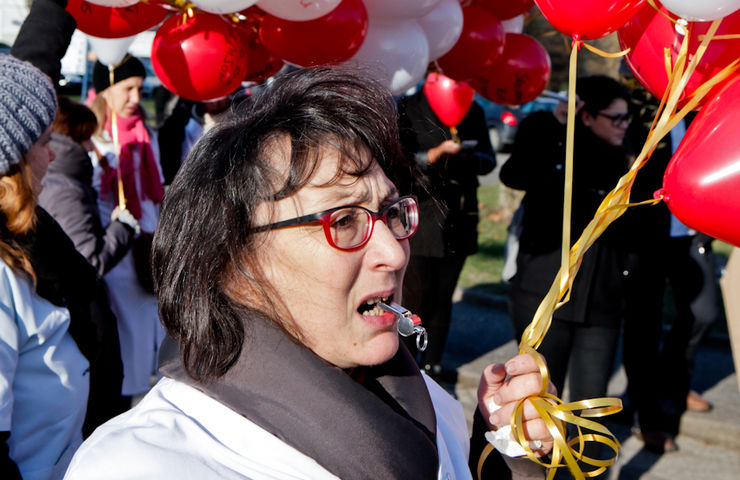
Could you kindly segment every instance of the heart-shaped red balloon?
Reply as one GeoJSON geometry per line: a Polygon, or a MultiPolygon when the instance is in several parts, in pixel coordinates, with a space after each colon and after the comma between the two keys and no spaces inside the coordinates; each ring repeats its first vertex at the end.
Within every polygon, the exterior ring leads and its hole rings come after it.
{"type": "MultiPolygon", "coordinates": [[[[639,10],[637,14],[618,30],[618,38],[623,49],[629,48],[630,52],[624,59],[637,80],[657,98],[662,98],[668,83],[668,77],[665,66],[665,48],[669,49],[672,67],[675,64],[684,36],[677,31],[673,23],[661,13],[671,15],[663,6],[660,13],[648,4],[639,10]]],[[[723,68],[736,59],[740,48],[740,39],[724,39],[710,42],[708,47],[683,91],[681,98],[685,99],[702,84],[713,77],[723,68]]],[[[701,41],[699,37],[707,32],[712,22],[691,22],[688,52],[688,62],[692,59],[701,41]]],[[[715,35],[740,34],[740,11],[724,17],[715,35]]],[[[721,89],[721,84],[715,87],[714,94],[721,89]]],[[[705,99],[714,97],[710,93],[705,99]]]]}
{"type": "Polygon", "coordinates": [[[175,15],[166,20],[157,31],[153,42],[151,59],[154,72],[166,88],[186,99],[198,101],[204,101],[223,97],[232,93],[239,87],[247,72],[247,58],[245,53],[246,35],[243,30],[220,16],[197,11],[193,17],[175,15]]]}
{"type": "Polygon", "coordinates": [[[476,5],[463,8],[463,29],[459,39],[452,48],[444,55],[436,60],[436,64],[445,75],[458,81],[468,81],[476,77],[482,71],[491,67],[503,51],[505,32],[499,19],[486,10],[476,5]]]}
{"type": "Polygon", "coordinates": [[[588,40],[601,38],[615,31],[631,18],[642,5],[647,2],[644,0],[535,0],[536,4],[545,17],[554,28],[572,38],[582,40],[588,40]]]}
{"type": "Polygon", "coordinates": [[[464,82],[458,82],[444,75],[436,73],[430,73],[427,77],[424,84],[423,89],[424,94],[430,106],[441,122],[449,127],[456,127],[462,120],[469,110],[473,102],[475,93],[474,89],[464,82]]]}
{"type": "Polygon", "coordinates": [[[169,12],[162,7],[141,2],[125,7],[113,8],[87,2],[83,0],[69,0],[66,9],[76,20],[78,29],[84,33],[101,38],[118,38],[132,36],[155,26],[164,20],[169,12]]]}
{"type": "Polygon", "coordinates": [[[266,14],[261,23],[259,34],[263,45],[273,53],[285,61],[294,65],[305,67],[346,61],[354,55],[363,43],[368,31],[368,18],[366,8],[361,0],[344,0],[328,14],[313,20],[303,21],[292,21],[266,14]]]}
{"type": "Polygon", "coordinates": [[[506,33],[504,52],[493,67],[471,82],[472,86],[484,97],[496,103],[510,105],[520,105],[536,99],[544,90],[550,78],[551,68],[551,63],[549,55],[544,47],[534,38],[524,34],[506,33]]]}
{"type": "Polygon", "coordinates": [[[669,209],[682,222],[690,227],[736,246],[740,246],[740,159],[740,123],[736,114],[740,106],[740,75],[736,74],[701,110],[692,123],[666,169],[662,190],[655,195],[662,194],[669,209]]]}

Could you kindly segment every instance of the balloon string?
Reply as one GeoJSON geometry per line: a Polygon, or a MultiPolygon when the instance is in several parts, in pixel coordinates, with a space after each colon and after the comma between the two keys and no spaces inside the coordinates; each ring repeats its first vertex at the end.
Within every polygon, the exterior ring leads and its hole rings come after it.
{"type": "Polygon", "coordinates": [[[661,15],[668,19],[668,20],[674,24],[678,24],[682,26],[680,22],[673,18],[669,15],[662,11],[656,4],[654,0],[647,0],[647,3],[661,15]]]}
{"type": "MultiPolygon", "coordinates": [[[[112,134],[114,146],[114,152],[116,163],[117,182],[118,202],[119,209],[126,209],[126,202],[122,180],[120,160],[120,146],[118,133],[117,118],[115,111],[111,107],[112,134]]],[[[109,73],[109,82],[110,86],[114,86],[114,72],[116,67],[112,65],[108,65],[109,73]]]]}
{"type": "MultiPolygon", "coordinates": [[[[712,37],[712,41],[717,40],[731,40],[740,39],[740,34],[726,34],[722,35],[716,35],[712,37]]],[[[705,35],[699,35],[698,38],[700,41],[704,39],[705,35]]]]}
{"type": "MultiPolygon", "coordinates": [[[[541,343],[551,323],[554,312],[568,301],[568,296],[584,255],[610,224],[632,206],[656,204],[662,197],[630,204],[629,199],[635,176],[647,161],[661,139],[717,85],[738,70],[739,59],[727,66],[695,90],[680,111],[675,111],[682,92],[696,68],[719,24],[718,19],[710,27],[705,38],[688,64],[688,34],[684,37],[674,68],[670,69],[669,83],[642,150],[629,169],[619,180],[616,186],[604,199],[577,241],[569,249],[570,217],[568,191],[572,186],[572,132],[568,129],[566,135],[566,193],[564,200],[563,244],[564,248],[560,271],[523,335],[519,346],[520,352],[532,355],[538,363],[542,377],[542,384],[540,393],[519,401],[510,421],[514,437],[523,448],[530,459],[548,468],[548,479],[553,479],[557,468],[567,466],[574,478],[583,479],[601,474],[616,461],[620,445],[615,436],[603,426],[583,417],[598,417],[615,413],[621,409],[621,400],[614,398],[591,399],[566,404],[547,392],[549,374],[542,358],[534,351],[541,343]],[[524,433],[523,411],[525,402],[529,402],[543,419],[553,439],[550,463],[545,463],[535,456],[524,433]],[[614,457],[604,460],[590,458],[583,454],[587,442],[599,443],[613,449],[614,457]],[[575,426],[578,435],[566,442],[566,422],[575,426]],[[584,473],[578,463],[591,465],[595,469],[584,473]],[[584,428],[597,433],[583,433],[584,428]],[[580,411],[580,417],[572,411],[580,411]]],[[[575,117],[575,67],[579,42],[575,41],[570,67],[568,125],[572,130],[575,117]]]]}
{"type": "Polygon", "coordinates": [[[457,128],[453,126],[454,127],[450,127],[450,132],[452,139],[455,143],[460,144],[461,142],[457,128]]]}
{"type": "Polygon", "coordinates": [[[626,55],[630,52],[630,49],[628,48],[622,51],[613,53],[606,52],[591,45],[582,42],[582,45],[592,52],[600,56],[607,58],[618,58],[622,57],[626,55]]]}

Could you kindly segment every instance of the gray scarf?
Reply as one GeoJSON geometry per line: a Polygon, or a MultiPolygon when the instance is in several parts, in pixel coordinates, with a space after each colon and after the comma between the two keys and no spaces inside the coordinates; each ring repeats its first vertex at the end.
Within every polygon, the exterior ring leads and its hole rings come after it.
{"type": "Polygon", "coordinates": [[[318,462],[329,471],[343,479],[429,479],[437,477],[436,422],[434,410],[427,388],[416,364],[402,342],[394,358],[382,365],[358,369],[352,376],[329,364],[305,347],[295,342],[269,321],[259,317],[248,319],[245,341],[236,364],[222,377],[209,384],[198,383],[188,377],[182,366],[176,342],[170,337],[165,338],[160,355],[160,371],[163,375],[193,386],[232,409],[318,462]]]}

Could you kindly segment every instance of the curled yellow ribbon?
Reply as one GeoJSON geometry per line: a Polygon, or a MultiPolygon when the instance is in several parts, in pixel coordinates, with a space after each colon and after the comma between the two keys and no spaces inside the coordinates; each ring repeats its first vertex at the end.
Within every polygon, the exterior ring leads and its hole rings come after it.
{"type": "Polygon", "coordinates": [[[530,459],[548,468],[548,480],[553,478],[558,468],[567,466],[574,478],[583,479],[601,474],[616,461],[620,445],[616,437],[604,426],[587,418],[596,418],[621,411],[621,401],[616,398],[599,398],[566,403],[547,392],[549,376],[545,363],[535,350],[541,343],[552,321],[554,311],[568,301],[573,282],[586,252],[612,222],[618,218],[631,206],[656,204],[660,198],[630,204],[630,192],[636,174],[647,161],[661,139],[689,112],[694,109],[709,91],[737,70],[739,59],[727,66],[689,95],[684,106],[676,112],[681,94],[720,24],[721,19],[713,22],[687,66],[689,34],[685,36],[673,67],[668,56],[666,61],[669,83],[642,150],[630,167],[629,171],[620,178],[616,186],[604,199],[578,240],[570,246],[570,209],[572,201],[573,151],[575,110],[575,84],[578,47],[572,49],[570,58],[569,103],[566,139],[565,184],[561,267],[553,284],[538,308],[532,321],[523,334],[520,343],[520,352],[532,355],[538,363],[542,377],[541,392],[518,402],[510,421],[514,437],[523,448],[530,459]],[[523,414],[525,402],[529,402],[544,421],[553,439],[554,443],[550,462],[544,462],[534,454],[525,435],[523,414]],[[583,453],[588,441],[604,445],[614,452],[613,458],[597,459],[588,457],[583,453]],[[566,424],[574,425],[577,433],[572,439],[568,440],[566,424]],[[579,464],[591,465],[594,469],[584,472],[579,464]],[[585,429],[594,433],[584,433],[585,429]]]}

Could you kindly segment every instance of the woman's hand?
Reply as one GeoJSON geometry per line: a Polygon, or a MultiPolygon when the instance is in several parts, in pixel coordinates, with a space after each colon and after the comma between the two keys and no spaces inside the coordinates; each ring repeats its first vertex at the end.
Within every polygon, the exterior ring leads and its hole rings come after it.
{"type": "Polygon", "coordinates": [[[113,211],[111,215],[111,221],[117,221],[131,228],[135,235],[139,235],[141,232],[140,226],[138,222],[135,217],[131,214],[129,210],[116,206],[113,211]]]}
{"type": "MultiPolygon", "coordinates": [[[[483,372],[479,386],[478,395],[479,408],[490,429],[495,430],[510,423],[511,416],[519,399],[540,393],[542,380],[537,363],[533,357],[528,354],[519,354],[503,364],[497,364],[489,365],[483,372]],[[491,412],[488,407],[492,400],[500,408],[491,412]]],[[[523,411],[523,428],[526,438],[530,441],[541,440],[541,448],[535,451],[536,455],[541,456],[546,454],[552,449],[553,440],[544,422],[531,404],[526,401],[523,411]]],[[[557,391],[551,381],[548,385],[548,393],[555,395],[557,391]]]]}
{"type": "Polygon", "coordinates": [[[452,155],[456,154],[460,151],[461,147],[460,145],[452,140],[446,140],[437,146],[430,149],[427,151],[429,165],[434,165],[442,156],[447,155],[452,155]]]}

